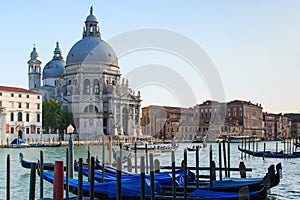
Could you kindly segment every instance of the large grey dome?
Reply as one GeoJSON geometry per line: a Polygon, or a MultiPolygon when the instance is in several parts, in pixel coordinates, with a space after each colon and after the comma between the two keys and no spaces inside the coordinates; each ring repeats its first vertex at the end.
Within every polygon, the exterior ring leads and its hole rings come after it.
{"type": "Polygon", "coordinates": [[[66,63],[66,67],[70,66],[70,65],[86,63],[91,64],[103,64],[112,65],[118,67],[118,60],[116,55],[110,45],[101,39],[100,31],[99,30],[97,18],[93,14],[93,8],[91,7],[90,11],[90,15],[86,18],[85,25],[83,32],[83,38],[74,45],[69,52],[67,58],[66,63]]]}
{"type": "Polygon", "coordinates": [[[68,66],[74,64],[88,63],[91,64],[106,64],[111,65],[118,66],[118,62],[117,57],[115,53],[108,43],[107,43],[99,38],[95,37],[85,37],[79,41],[73,46],[68,54],[66,64],[68,66]]]}
{"type": "Polygon", "coordinates": [[[55,47],[53,59],[46,64],[43,70],[43,79],[50,78],[55,78],[62,77],[64,71],[65,63],[65,62],[61,54],[62,53],[60,47],[59,49],[59,44],[57,41],[56,45],[56,49],[55,47]]]}

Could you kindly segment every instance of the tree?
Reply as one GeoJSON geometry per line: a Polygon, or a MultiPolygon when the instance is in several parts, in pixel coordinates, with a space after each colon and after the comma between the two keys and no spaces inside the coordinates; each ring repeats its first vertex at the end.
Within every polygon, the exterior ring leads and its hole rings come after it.
{"type": "Polygon", "coordinates": [[[60,125],[60,129],[63,130],[67,129],[65,128],[67,127],[71,124],[74,128],[75,126],[74,124],[73,113],[66,111],[62,111],[62,120],[60,125]]]}
{"type": "Polygon", "coordinates": [[[62,119],[63,115],[63,113],[61,109],[61,103],[58,101],[54,99],[48,99],[43,102],[42,107],[43,111],[42,116],[42,120],[43,126],[45,129],[45,131],[49,133],[49,128],[51,128],[52,132],[55,130],[60,128],[61,126],[62,119]]]}

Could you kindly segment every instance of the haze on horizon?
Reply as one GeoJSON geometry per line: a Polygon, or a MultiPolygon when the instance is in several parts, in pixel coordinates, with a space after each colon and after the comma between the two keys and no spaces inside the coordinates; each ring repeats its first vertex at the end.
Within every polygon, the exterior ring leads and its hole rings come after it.
{"type": "MultiPolygon", "coordinates": [[[[300,109],[299,75],[300,71],[300,2],[289,0],[285,1],[257,0],[249,2],[229,1],[191,1],[185,2],[168,0],[163,2],[156,0],[149,2],[88,1],[72,3],[72,1],[55,1],[43,2],[30,0],[19,2],[16,7],[13,2],[3,2],[0,10],[1,40],[1,54],[2,68],[0,85],[15,86],[28,88],[27,62],[34,43],[44,67],[52,58],[56,42],[59,41],[65,60],[70,49],[82,36],[82,29],[86,17],[89,13],[90,6],[93,6],[95,15],[98,19],[102,39],[107,40],[114,37],[132,30],[147,28],[156,28],[173,31],[185,36],[199,45],[206,53],[213,63],[222,81],[226,101],[239,99],[261,104],[264,111],[276,113],[299,113],[300,109]]],[[[142,66],[165,66],[183,77],[192,90],[195,96],[195,104],[211,99],[211,95],[204,77],[199,76],[192,71],[188,62],[179,56],[155,49],[143,49],[128,54],[119,59],[119,64],[122,75],[126,75],[136,68],[142,66]]],[[[195,105],[187,105],[178,98],[176,93],[167,86],[161,84],[153,83],[135,88],[141,91],[143,107],[151,104],[190,107],[195,105]]],[[[173,41],[175,46],[177,41],[173,41]]]]}

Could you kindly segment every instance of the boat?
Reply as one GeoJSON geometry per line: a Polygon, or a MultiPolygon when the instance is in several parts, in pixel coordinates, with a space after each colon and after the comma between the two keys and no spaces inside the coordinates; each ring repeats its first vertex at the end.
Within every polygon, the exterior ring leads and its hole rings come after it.
{"type": "Polygon", "coordinates": [[[213,191],[209,190],[197,189],[190,193],[188,196],[194,199],[204,199],[217,200],[221,199],[232,200],[242,199],[261,200],[265,200],[267,197],[267,191],[266,187],[262,185],[260,189],[256,191],[250,192],[249,191],[248,186],[246,186],[242,188],[237,192],[227,192],[213,191]]]}
{"type": "MultiPolygon", "coordinates": [[[[137,177],[131,179],[125,180],[122,179],[121,188],[122,186],[122,199],[139,199],[141,191],[140,190],[140,177],[135,176],[137,177]]],[[[95,197],[102,199],[116,199],[116,192],[117,182],[115,181],[111,181],[107,182],[96,182],[94,183],[94,187],[95,197]]],[[[69,178],[69,186],[70,192],[75,193],[73,194],[78,194],[78,180],[73,178],[69,178]]],[[[54,174],[45,170],[43,172],[43,178],[47,181],[53,184],[54,178],[54,174]]],[[[90,183],[87,181],[83,181],[82,188],[84,197],[85,196],[89,196],[90,187],[90,183]]],[[[155,188],[155,194],[160,194],[161,192],[161,188],[159,183],[155,181],[154,190],[155,188]]],[[[150,191],[151,191],[149,182],[145,181],[145,191],[146,195],[150,195],[150,191]]],[[[66,177],[64,177],[64,185],[66,189],[66,177]]],[[[40,175],[39,171],[41,170],[38,170],[38,175],[40,175]]]]}
{"type": "Polygon", "coordinates": [[[207,147],[207,144],[205,143],[204,142],[202,146],[199,145],[191,147],[187,147],[187,150],[190,151],[196,151],[198,146],[200,150],[201,149],[207,147]]]}
{"type": "MultiPolygon", "coordinates": [[[[159,172],[154,174],[154,180],[159,182],[161,186],[172,186],[172,172],[168,171],[164,171],[166,172],[159,172]]],[[[181,186],[181,188],[184,184],[184,169],[180,169],[175,171],[176,181],[177,186],[181,186]]],[[[104,173],[104,181],[116,181],[117,177],[116,173],[104,173]]],[[[122,173],[122,181],[124,180],[131,179],[135,179],[136,177],[140,177],[140,174],[131,174],[124,172],[126,173],[122,173]]],[[[95,170],[94,173],[94,177],[96,181],[101,182],[103,173],[99,170],[95,170]]],[[[188,171],[187,175],[187,181],[190,182],[195,182],[195,175],[192,171],[188,171]]],[[[83,167],[83,174],[88,177],[88,169],[87,167],[83,167]]],[[[150,175],[146,173],[145,178],[149,180],[150,180],[150,175]]],[[[79,171],[78,170],[78,165],[75,165],[75,170],[79,171]]]]}
{"type": "Polygon", "coordinates": [[[11,148],[25,148],[30,147],[30,145],[25,143],[26,142],[22,139],[20,138],[16,139],[18,138],[15,139],[6,147],[11,148]]]}
{"type": "MultiPolygon", "coordinates": [[[[22,153],[20,153],[19,156],[20,162],[22,167],[30,169],[32,164],[35,163],[37,166],[38,164],[38,162],[32,162],[24,160],[24,157],[22,153]]],[[[46,170],[54,171],[55,164],[53,163],[43,163],[45,171],[46,170]]]]}
{"type": "MultiPolygon", "coordinates": [[[[20,153],[19,155],[19,159],[22,167],[25,168],[30,169],[32,164],[35,163],[37,166],[38,164],[38,162],[34,162],[28,161],[24,159],[23,153],[20,153]]],[[[43,163],[44,169],[44,170],[53,171],[54,171],[55,163],[51,163],[47,162],[48,163],[43,163]]],[[[101,166],[98,165],[95,165],[95,169],[99,169],[101,168],[97,168],[101,166]]],[[[86,166],[89,164],[85,163],[82,165],[86,166]]],[[[76,165],[77,161],[74,161],[74,165],[76,165]]],[[[64,166],[64,170],[66,170],[66,166],[64,166]]]]}
{"type": "Polygon", "coordinates": [[[277,152],[269,151],[253,151],[241,148],[238,145],[238,150],[244,153],[251,155],[255,157],[259,157],[274,158],[299,158],[300,156],[300,152],[294,152],[290,154],[285,153],[282,151],[277,152]]]}
{"type": "Polygon", "coordinates": [[[60,143],[50,144],[45,144],[37,143],[29,144],[31,148],[32,147],[60,147],[61,145],[61,141],[60,143]]]}
{"type": "Polygon", "coordinates": [[[227,141],[231,143],[240,143],[251,140],[252,141],[260,141],[260,139],[256,136],[242,136],[236,135],[234,136],[228,136],[227,141]]]}
{"type": "MultiPolygon", "coordinates": [[[[262,185],[265,185],[267,190],[274,187],[278,185],[280,181],[282,167],[280,162],[276,166],[276,174],[275,171],[275,166],[273,165],[269,166],[267,174],[262,178],[238,178],[226,177],[221,180],[213,180],[212,183],[212,187],[210,187],[210,183],[201,183],[197,189],[224,192],[237,192],[243,187],[247,186],[250,192],[260,190],[262,185]]],[[[188,186],[188,192],[193,192],[196,188],[195,183],[189,183],[188,186]]],[[[184,188],[182,187],[177,187],[176,190],[180,192],[183,192],[184,188]]],[[[162,186],[163,190],[170,190],[173,188],[169,187],[166,187],[162,186]]]]}

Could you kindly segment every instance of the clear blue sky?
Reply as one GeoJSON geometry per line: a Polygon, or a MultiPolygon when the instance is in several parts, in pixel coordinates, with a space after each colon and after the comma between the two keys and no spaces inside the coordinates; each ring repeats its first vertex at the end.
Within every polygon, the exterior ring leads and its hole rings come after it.
{"type": "MultiPolygon", "coordinates": [[[[223,83],[226,101],[235,99],[250,100],[255,103],[261,103],[265,111],[277,113],[282,112],[300,112],[300,77],[300,1],[295,0],[249,1],[194,1],[154,0],[145,2],[131,1],[38,1],[28,0],[16,2],[6,1],[1,3],[0,14],[1,35],[0,39],[1,47],[1,85],[17,86],[27,88],[27,62],[34,43],[39,53],[44,66],[52,57],[56,41],[59,41],[65,58],[72,45],[81,39],[82,29],[85,19],[88,15],[90,6],[94,6],[94,15],[98,18],[102,37],[106,40],[126,31],[148,27],[153,27],[175,31],[188,37],[200,45],[214,63],[223,83]]],[[[151,104],[176,105],[177,101],[166,91],[160,88],[142,88],[143,106],[151,104]],[[152,92],[156,89],[160,91],[161,96],[152,92]]],[[[152,61],[148,56],[146,63],[134,61],[134,55],[129,59],[120,60],[120,71],[124,74],[130,65],[155,63],[167,65],[182,64],[177,59],[162,55],[154,55],[156,60],[152,61]],[[163,57],[171,61],[159,61],[163,57]]],[[[210,98],[209,91],[198,90],[197,103],[201,103],[210,98]]]]}

